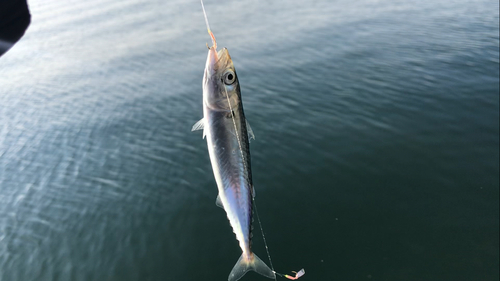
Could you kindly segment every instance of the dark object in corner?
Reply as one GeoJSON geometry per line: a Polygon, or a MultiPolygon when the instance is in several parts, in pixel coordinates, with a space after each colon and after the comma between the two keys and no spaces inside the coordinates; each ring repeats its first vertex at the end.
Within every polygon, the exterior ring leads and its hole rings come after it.
{"type": "Polygon", "coordinates": [[[27,0],[0,0],[0,57],[6,52],[24,35],[25,31],[29,25],[31,20],[31,16],[28,9],[27,0]]]}

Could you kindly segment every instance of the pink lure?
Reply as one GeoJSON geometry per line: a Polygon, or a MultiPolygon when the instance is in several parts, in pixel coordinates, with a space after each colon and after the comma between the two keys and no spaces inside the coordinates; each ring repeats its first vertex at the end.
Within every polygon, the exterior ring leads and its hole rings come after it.
{"type": "Polygon", "coordinates": [[[291,271],[295,273],[295,276],[290,276],[285,274],[284,277],[285,277],[291,280],[296,280],[305,274],[305,270],[303,269],[302,268],[299,272],[291,271]]]}

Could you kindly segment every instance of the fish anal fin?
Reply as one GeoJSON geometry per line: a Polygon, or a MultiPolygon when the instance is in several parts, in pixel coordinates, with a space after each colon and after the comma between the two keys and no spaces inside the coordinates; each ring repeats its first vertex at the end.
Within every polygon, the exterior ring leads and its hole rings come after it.
{"type": "Polygon", "coordinates": [[[243,277],[248,271],[254,271],[266,277],[271,279],[275,279],[276,277],[275,273],[256,255],[252,253],[251,258],[245,258],[245,253],[243,253],[233,268],[230,274],[229,273],[228,281],[236,281],[243,277]]]}
{"type": "Polygon", "coordinates": [[[224,208],[221,200],[220,195],[218,195],[216,199],[216,205],[221,208],[224,208]]]}

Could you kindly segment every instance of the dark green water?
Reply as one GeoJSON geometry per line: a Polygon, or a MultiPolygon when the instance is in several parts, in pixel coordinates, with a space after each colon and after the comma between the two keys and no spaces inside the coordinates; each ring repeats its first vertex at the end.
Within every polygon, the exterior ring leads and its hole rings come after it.
{"type": "MultiPolygon", "coordinates": [[[[257,138],[251,144],[253,176],[257,195],[256,200],[275,269],[285,273],[305,267],[307,274],[299,280],[499,280],[499,1],[368,1],[206,1],[205,6],[219,46],[228,48],[238,72],[246,114],[257,138]]],[[[0,59],[0,280],[225,280],[241,252],[223,211],[214,204],[217,191],[202,134],[190,132],[191,126],[202,117],[201,83],[208,39],[199,1],[32,1],[28,1],[34,18],[24,38],[0,59]]],[[[268,261],[262,238],[256,225],[254,251],[264,260],[268,261]]],[[[269,280],[250,272],[241,281],[269,280]]]]}

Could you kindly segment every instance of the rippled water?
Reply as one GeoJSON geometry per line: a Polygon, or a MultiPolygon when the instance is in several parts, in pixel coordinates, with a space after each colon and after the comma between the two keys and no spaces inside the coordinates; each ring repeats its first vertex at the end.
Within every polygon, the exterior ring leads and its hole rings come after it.
{"type": "MultiPolygon", "coordinates": [[[[278,272],[306,268],[306,280],[499,280],[499,1],[383,1],[206,1],[205,6],[219,46],[228,47],[238,72],[246,113],[257,139],[250,144],[258,207],[275,267],[278,272]]],[[[201,83],[208,39],[199,1],[29,1],[33,22],[22,40],[0,59],[0,280],[224,280],[241,253],[223,211],[214,205],[217,192],[202,134],[189,132],[192,125],[202,116],[201,83]]],[[[266,261],[265,248],[256,227],[254,250],[266,261]]],[[[250,272],[243,280],[267,280],[250,272]]]]}

